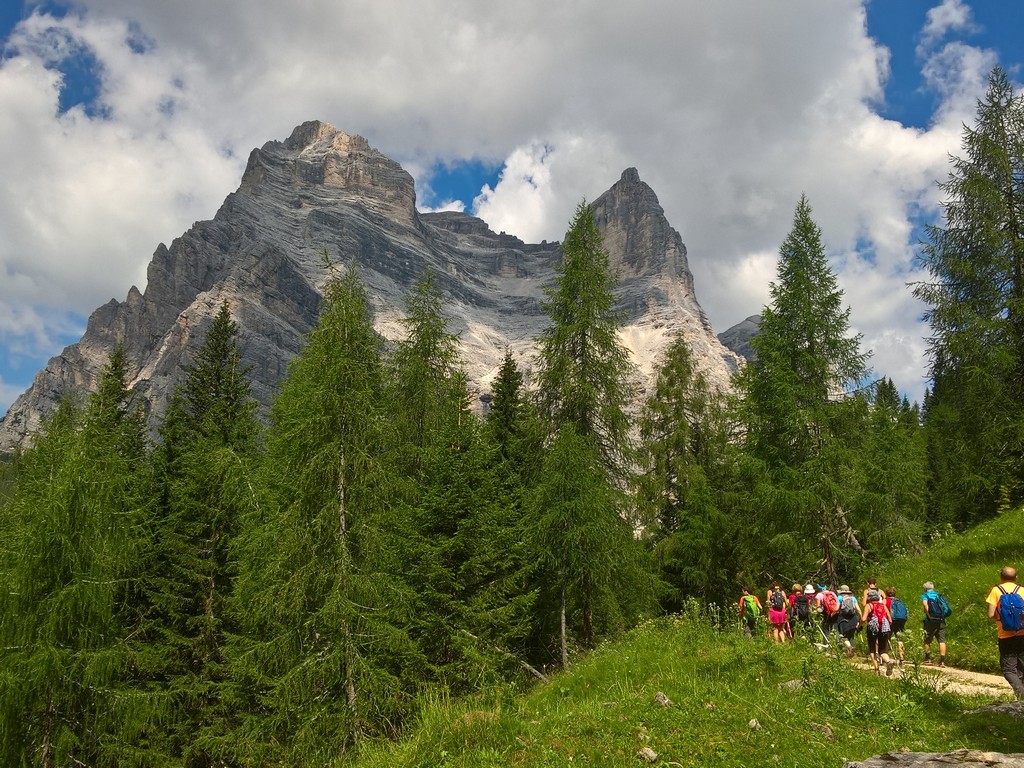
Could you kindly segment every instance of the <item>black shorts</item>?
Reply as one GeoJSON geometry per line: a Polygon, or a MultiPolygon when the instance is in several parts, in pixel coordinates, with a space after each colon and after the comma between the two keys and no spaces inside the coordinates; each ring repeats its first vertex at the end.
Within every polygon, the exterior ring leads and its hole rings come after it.
{"type": "Polygon", "coordinates": [[[891,633],[876,633],[866,632],[868,652],[874,654],[887,654],[889,650],[891,633]]]}
{"type": "Polygon", "coordinates": [[[902,636],[906,623],[907,619],[893,619],[892,624],[892,637],[900,641],[902,640],[902,636]]]}
{"type": "Polygon", "coordinates": [[[923,622],[924,634],[924,643],[929,644],[933,638],[937,638],[940,643],[946,643],[946,622],[943,620],[938,622],[926,621],[923,622]]]}

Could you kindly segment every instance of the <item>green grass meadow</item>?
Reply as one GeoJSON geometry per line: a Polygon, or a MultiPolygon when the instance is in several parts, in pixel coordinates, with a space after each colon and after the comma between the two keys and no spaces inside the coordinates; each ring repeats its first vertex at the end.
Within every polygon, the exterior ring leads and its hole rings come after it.
{"type": "Polygon", "coordinates": [[[467,700],[435,700],[425,706],[418,722],[402,741],[366,745],[356,761],[340,763],[365,768],[475,768],[573,766],[633,766],[646,764],[639,754],[646,747],[658,756],[654,764],[669,766],[837,766],[889,751],[938,752],[966,748],[1003,752],[1024,752],[1024,726],[1006,714],[963,714],[994,699],[968,697],[944,689],[940,678],[919,675],[911,662],[921,660],[921,584],[930,579],[950,599],[954,612],[948,621],[950,664],[998,675],[995,627],[988,619],[984,600],[1002,565],[1013,564],[1023,551],[1024,511],[1009,512],[970,531],[937,539],[921,554],[897,559],[876,572],[881,586],[894,585],[911,610],[906,646],[909,664],[905,679],[888,679],[854,667],[804,641],[775,646],[764,636],[746,638],[730,618],[721,630],[706,608],[693,604],[681,615],[650,621],[577,661],[570,669],[524,693],[508,688],[467,700]],[[670,699],[670,707],[655,701],[660,692],[670,699]]]}
{"type": "MultiPolygon", "coordinates": [[[[989,591],[999,580],[999,569],[1005,565],[1012,565],[1024,572],[1024,509],[1006,512],[963,533],[944,536],[930,543],[923,554],[898,558],[877,571],[879,587],[895,586],[898,594],[907,604],[910,611],[906,648],[913,658],[922,659],[921,644],[923,639],[921,594],[924,581],[932,581],[950,602],[953,612],[947,621],[948,665],[999,675],[996,624],[988,619],[985,599],[989,591]]],[[[933,658],[937,651],[933,646],[933,658]]]]}

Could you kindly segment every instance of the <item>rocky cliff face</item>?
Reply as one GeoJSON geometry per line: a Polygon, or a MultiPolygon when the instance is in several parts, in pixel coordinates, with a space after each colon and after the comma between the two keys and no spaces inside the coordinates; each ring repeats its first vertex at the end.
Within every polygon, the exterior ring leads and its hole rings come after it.
{"type": "Polygon", "coordinates": [[[719,340],[726,348],[731,350],[746,360],[753,360],[756,354],[751,344],[752,338],[757,335],[760,329],[761,321],[761,315],[753,315],[717,335],[719,340]]]}
{"type": "MultiPolygon", "coordinates": [[[[253,395],[265,409],[317,318],[324,275],[323,256],[357,269],[374,302],[377,328],[388,338],[399,338],[407,290],[425,270],[431,269],[448,301],[451,332],[459,332],[468,376],[478,398],[485,396],[507,347],[529,368],[534,340],[548,321],[540,306],[560,252],[557,243],[527,244],[512,236],[492,232],[483,221],[462,213],[417,213],[413,179],[398,164],[371,148],[365,140],[316,121],[300,125],[285,142],[272,141],[252,152],[238,190],[228,197],[212,220],[197,223],[168,247],[161,244],[152,257],[145,294],[133,287],[123,302],[112,301],[93,312],[82,339],[52,359],[0,422],[0,452],[23,445],[63,396],[88,393],[116,344],[123,344],[133,365],[131,387],[148,409],[154,426],[222,300],[227,300],[238,326],[244,364],[252,367],[253,395]]],[[[615,185],[592,203],[612,264],[620,274],[619,305],[628,316],[621,335],[648,383],[663,349],[676,331],[685,333],[697,362],[715,384],[724,387],[741,360],[718,341],[697,301],[681,235],[669,225],[653,191],[629,168],[615,185]]]]}

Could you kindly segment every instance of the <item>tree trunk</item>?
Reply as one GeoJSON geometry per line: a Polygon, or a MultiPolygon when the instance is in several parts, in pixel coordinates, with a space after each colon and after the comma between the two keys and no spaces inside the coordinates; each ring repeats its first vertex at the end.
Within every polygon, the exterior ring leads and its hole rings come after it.
{"type": "Polygon", "coordinates": [[[827,584],[830,589],[835,590],[839,587],[837,579],[830,536],[829,514],[823,512],[822,517],[822,541],[823,563],[825,570],[827,584]]]}
{"type": "MultiPolygon", "coordinates": [[[[358,698],[355,677],[356,659],[350,622],[346,618],[342,627],[344,648],[343,659],[344,668],[343,672],[346,700],[352,721],[351,738],[354,746],[358,746],[362,732],[362,725],[358,712],[358,698]]],[[[338,523],[339,549],[341,558],[339,587],[347,599],[348,575],[350,566],[347,538],[347,504],[345,480],[346,476],[346,458],[343,448],[340,459],[337,491],[339,519],[338,523]]]]}
{"type": "Polygon", "coordinates": [[[562,668],[567,670],[568,664],[567,635],[566,610],[567,588],[565,579],[563,578],[561,589],[560,628],[561,656],[562,668]]]}
{"type": "Polygon", "coordinates": [[[592,649],[594,645],[593,612],[593,587],[592,580],[589,575],[585,575],[583,581],[583,640],[585,647],[592,649]]]}

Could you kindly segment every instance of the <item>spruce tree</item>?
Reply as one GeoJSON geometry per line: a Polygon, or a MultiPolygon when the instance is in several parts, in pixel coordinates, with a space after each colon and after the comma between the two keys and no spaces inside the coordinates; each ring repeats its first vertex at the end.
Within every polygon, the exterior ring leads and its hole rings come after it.
{"type": "Polygon", "coordinates": [[[866,410],[858,389],[866,375],[866,355],[860,351],[860,336],[849,333],[849,308],[843,308],[843,295],[827,262],[820,231],[812,219],[809,202],[803,195],[797,205],[792,229],[781,246],[777,278],[770,286],[771,303],[763,309],[760,333],[751,341],[757,357],[748,363],[736,380],[742,396],[747,454],[761,466],[750,473],[759,478],[755,492],[759,511],[744,528],[747,550],[768,551],[767,568],[777,573],[807,573],[822,568],[828,583],[835,582],[842,562],[866,554],[849,509],[853,468],[866,410]]]}
{"type": "Polygon", "coordinates": [[[919,542],[925,514],[926,470],[924,435],[917,417],[907,401],[901,398],[893,382],[884,376],[876,385],[863,447],[859,454],[863,480],[860,496],[855,504],[858,525],[866,532],[866,543],[876,559],[891,556],[894,552],[908,551],[919,542]]]}
{"type": "Polygon", "coordinates": [[[723,493],[730,487],[731,437],[722,395],[714,390],[694,365],[686,339],[679,334],[668,347],[640,419],[643,464],[637,480],[637,501],[648,511],[646,528],[654,546],[654,557],[670,589],[662,601],[669,610],[680,610],[684,596],[695,596],[707,601],[731,597],[733,569],[732,534],[723,506],[723,493]]]}
{"type": "Polygon", "coordinates": [[[239,631],[231,600],[236,563],[231,550],[244,512],[258,502],[253,491],[258,431],[255,408],[236,341],[238,327],[224,301],[175,394],[161,428],[162,443],[156,454],[161,503],[155,523],[157,535],[150,594],[153,607],[150,656],[174,709],[166,724],[169,751],[190,768],[221,765],[233,719],[230,710],[230,669],[226,652],[229,636],[239,631]]]}
{"type": "Polygon", "coordinates": [[[418,498],[411,511],[415,520],[418,545],[409,564],[409,577],[417,592],[412,629],[431,665],[432,676],[450,692],[465,693],[487,683],[505,681],[520,671],[525,658],[526,640],[531,634],[534,591],[530,581],[532,566],[522,511],[521,490],[516,474],[508,471],[480,422],[465,408],[431,439],[423,454],[423,471],[418,483],[418,498]]]}
{"type": "Polygon", "coordinates": [[[933,331],[930,341],[933,386],[930,413],[944,416],[928,433],[941,441],[964,460],[931,468],[935,490],[933,506],[948,497],[958,498],[961,511],[957,522],[964,523],[992,514],[1000,504],[1018,505],[1024,496],[1024,335],[1024,95],[1016,91],[1005,72],[997,68],[990,73],[987,93],[978,103],[975,125],[963,127],[963,156],[954,158],[949,178],[941,187],[945,195],[945,226],[931,226],[919,260],[931,279],[915,286],[915,295],[930,306],[925,315],[933,331]]]}

